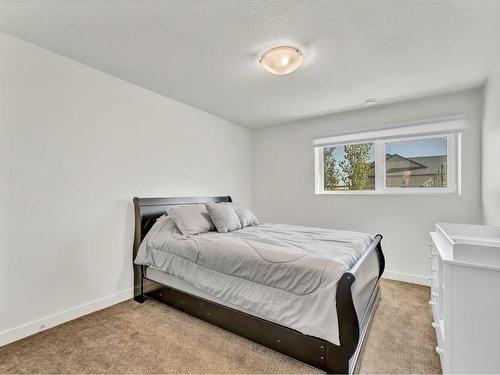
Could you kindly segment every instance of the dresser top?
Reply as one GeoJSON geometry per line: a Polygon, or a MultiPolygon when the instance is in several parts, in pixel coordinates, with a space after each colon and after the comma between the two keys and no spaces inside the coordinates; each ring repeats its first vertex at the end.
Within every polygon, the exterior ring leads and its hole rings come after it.
{"type": "Polygon", "coordinates": [[[467,224],[445,223],[436,223],[436,230],[440,232],[453,244],[463,244],[476,245],[500,247],[500,227],[492,226],[467,224]]]}
{"type": "Polygon", "coordinates": [[[478,225],[443,223],[438,223],[435,227],[435,232],[431,232],[432,239],[441,258],[444,262],[468,266],[486,268],[500,270],[500,227],[478,225]]]}

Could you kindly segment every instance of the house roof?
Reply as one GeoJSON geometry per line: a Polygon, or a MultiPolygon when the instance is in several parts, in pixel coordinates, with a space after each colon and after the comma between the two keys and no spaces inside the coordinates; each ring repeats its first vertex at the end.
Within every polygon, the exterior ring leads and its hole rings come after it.
{"type": "MultiPolygon", "coordinates": [[[[413,176],[421,175],[429,175],[436,174],[440,167],[447,164],[447,155],[441,155],[418,157],[406,158],[398,154],[386,154],[386,168],[388,176],[396,176],[401,175],[405,172],[410,171],[413,176]]],[[[374,177],[374,163],[372,163],[372,167],[370,172],[370,176],[374,177]]]]}
{"type": "Polygon", "coordinates": [[[386,154],[386,169],[388,174],[400,172],[405,171],[412,171],[422,169],[427,167],[421,164],[414,160],[403,157],[398,154],[386,154]]]}
{"type": "Polygon", "coordinates": [[[434,174],[443,166],[446,167],[447,163],[447,155],[435,155],[437,156],[414,157],[410,159],[415,162],[416,162],[425,166],[424,168],[416,170],[411,174],[415,175],[434,174]]]}

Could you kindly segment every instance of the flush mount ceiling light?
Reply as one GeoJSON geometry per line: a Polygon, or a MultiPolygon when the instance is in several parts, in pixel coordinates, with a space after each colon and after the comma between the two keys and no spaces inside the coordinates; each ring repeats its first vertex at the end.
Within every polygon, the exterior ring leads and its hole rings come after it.
{"type": "Polygon", "coordinates": [[[303,62],[303,55],[300,50],[294,47],[286,46],[279,46],[266,51],[262,56],[260,60],[261,65],[269,72],[276,75],[286,75],[296,70],[303,62]]]}

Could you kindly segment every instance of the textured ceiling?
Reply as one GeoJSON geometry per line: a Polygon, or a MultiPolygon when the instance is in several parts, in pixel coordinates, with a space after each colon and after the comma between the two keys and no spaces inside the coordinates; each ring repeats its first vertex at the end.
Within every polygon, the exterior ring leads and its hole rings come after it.
{"type": "Polygon", "coordinates": [[[69,57],[98,69],[244,126],[255,127],[271,125],[310,116],[360,107],[367,98],[377,98],[380,103],[477,85],[485,81],[500,40],[500,0],[449,1],[439,0],[330,1],[310,0],[246,1],[230,0],[115,0],[55,0],[23,1],[1,0],[0,5],[0,30],[69,57]],[[303,50],[306,62],[298,71],[286,76],[273,76],[259,67],[259,55],[268,48],[283,44],[297,46],[303,50]]]}

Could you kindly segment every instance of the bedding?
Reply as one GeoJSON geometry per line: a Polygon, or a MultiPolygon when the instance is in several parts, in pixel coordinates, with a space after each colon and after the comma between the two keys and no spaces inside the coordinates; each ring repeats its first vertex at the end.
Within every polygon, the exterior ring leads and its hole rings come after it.
{"type": "Polygon", "coordinates": [[[242,207],[236,204],[233,204],[233,207],[240,221],[242,228],[244,228],[248,226],[258,225],[259,223],[256,217],[248,208],[242,207]]]}
{"type": "Polygon", "coordinates": [[[214,225],[218,232],[223,233],[230,232],[242,228],[239,217],[237,215],[232,205],[224,204],[211,203],[207,203],[206,208],[211,219],[214,225]]]}
{"type": "Polygon", "coordinates": [[[204,295],[239,310],[291,328],[306,334],[325,339],[335,344],[339,344],[338,322],[335,304],[336,286],[342,274],[352,266],[372,241],[371,235],[355,232],[323,229],[286,225],[261,224],[226,233],[208,232],[193,236],[184,236],[170,216],[161,216],[141,243],[135,263],[151,267],[178,279],[204,295]]]}
{"type": "Polygon", "coordinates": [[[205,204],[194,204],[190,205],[172,207],[167,209],[168,216],[173,220],[183,235],[190,235],[202,233],[210,231],[214,229],[214,225],[206,209],[205,204]]]}

